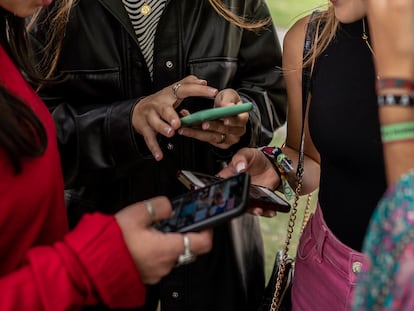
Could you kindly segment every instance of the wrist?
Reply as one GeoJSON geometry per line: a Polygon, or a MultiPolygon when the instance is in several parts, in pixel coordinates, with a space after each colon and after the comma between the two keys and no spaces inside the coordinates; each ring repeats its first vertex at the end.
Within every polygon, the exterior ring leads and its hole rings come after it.
{"type": "Polygon", "coordinates": [[[290,186],[288,182],[288,174],[293,171],[292,162],[287,155],[285,155],[280,147],[275,147],[266,146],[258,148],[267,158],[271,163],[275,171],[279,177],[279,182],[275,189],[283,188],[283,192],[288,200],[289,200],[293,197],[294,193],[293,189],[290,186]]]}

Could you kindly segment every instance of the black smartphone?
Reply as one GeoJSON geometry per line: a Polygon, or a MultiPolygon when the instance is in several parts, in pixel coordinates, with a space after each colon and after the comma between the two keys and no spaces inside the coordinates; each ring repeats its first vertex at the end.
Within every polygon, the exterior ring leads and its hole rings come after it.
{"type": "Polygon", "coordinates": [[[199,188],[172,199],[172,203],[174,214],[170,219],[163,220],[155,225],[156,228],[164,232],[182,232],[198,231],[218,225],[240,215],[246,211],[247,207],[250,178],[247,173],[242,173],[231,177],[216,181],[204,187],[199,188]]]}
{"type": "MultiPolygon", "coordinates": [[[[273,210],[273,211],[286,213],[290,211],[291,206],[290,203],[277,193],[270,189],[259,185],[251,184],[249,190],[249,205],[259,207],[268,210],[273,210]]],[[[177,178],[189,189],[197,189],[204,186],[222,179],[220,177],[187,170],[180,170],[177,174],[177,178]]]]}

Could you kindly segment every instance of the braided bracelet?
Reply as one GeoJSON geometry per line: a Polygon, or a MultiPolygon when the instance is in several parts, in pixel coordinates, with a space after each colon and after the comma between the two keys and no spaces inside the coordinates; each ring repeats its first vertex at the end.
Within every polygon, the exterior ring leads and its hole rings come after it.
{"type": "Polygon", "coordinates": [[[413,107],[414,105],[414,94],[405,94],[401,95],[391,94],[387,94],[383,95],[378,95],[378,105],[381,106],[396,106],[409,107],[413,107]]]}
{"type": "Polygon", "coordinates": [[[398,78],[387,78],[381,77],[381,78],[377,80],[377,90],[390,89],[402,89],[412,91],[414,91],[414,81],[406,79],[398,78]]]}
{"type": "Polygon", "coordinates": [[[407,122],[391,124],[381,126],[381,132],[382,142],[385,143],[395,142],[398,141],[414,139],[414,121],[409,121],[411,122],[407,122]]]}
{"type": "Polygon", "coordinates": [[[285,155],[280,147],[274,147],[267,146],[263,147],[258,148],[271,162],[277,174],[279,175],[280,181],[276,189],[278,189],[282,184],[284,194],[288,200],[292,199],[295,193],[288,183],[288,173],[293,172],[292,162],[287,155],[285,155]]]}

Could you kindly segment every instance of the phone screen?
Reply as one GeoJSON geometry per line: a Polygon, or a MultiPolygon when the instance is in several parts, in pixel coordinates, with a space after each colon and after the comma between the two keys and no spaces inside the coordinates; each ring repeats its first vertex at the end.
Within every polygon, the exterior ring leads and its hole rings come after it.
{"type": "Polygon", "coordinates": [[[209,185],[187,193],[173,199],[172,203],[174,211],[174,216],[169,219],[163,221],[157,226],[161,231],[168,232],[179,232],[198,231],[224,222],[243,213],[247,207],[247,201],[249,182],[249,176],[246,172],[226,179],[221,179],[209,185]]]}
{"type": "MultiPolygon", "coordinates": [[[[249,197],[250,205],[256,206],[265,209],[269,209],[277,212],[281,212],[286,213],[290,211],[291,207],[290,203],[287,201],[277,193],[272,190],[265,187],[259,185],[251,184],[249,190],[249,197]]],[[[221,180],[221,177],[213,176],[193,171],[181,170],[178,174],[178,179],[189,189],[196,189],[221,180]]]]}

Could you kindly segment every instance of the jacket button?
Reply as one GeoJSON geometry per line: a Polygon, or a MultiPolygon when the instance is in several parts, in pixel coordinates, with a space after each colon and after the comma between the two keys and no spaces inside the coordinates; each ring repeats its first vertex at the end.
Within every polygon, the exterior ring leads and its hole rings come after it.
{"type": "Polygon", "coordinates": [[[174,145],[172,143],[168,143],[167,145],[167,149],[171,151],[172,150],[174,149],[174,145]]]}
{"type": "Polygon", "coordinates": [[[172,291],[172,298],[176,298],[175,299],[179,297],[179,293],[174,291],[173,293],[172,291]]]}
{"type": "Polygon", "coordinates": [[[173,62],[171,61],[166,61],[165,66],[169,69],[173,68],[174,66],[173,62]]]}

